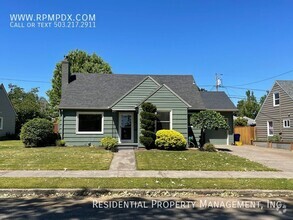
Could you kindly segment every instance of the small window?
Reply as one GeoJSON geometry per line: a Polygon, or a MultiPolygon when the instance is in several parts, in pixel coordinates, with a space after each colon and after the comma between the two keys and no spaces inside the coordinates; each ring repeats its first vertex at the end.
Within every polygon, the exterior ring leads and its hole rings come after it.
{"type": "Polygon", "coordinates": [[[273,94],[273,102],[274,106],[279,106],[280,102],[280,100],[279,93],[277,92],[273,94]]]}
{"type": "Polygon", "coordinates": [[[157,111],[156,129],[157,131],[163,129],[172,129],[171,122],[171,112],[169,111],[157,111]]]}
{"type": "Polygon", "coordinates": [[[268,121],[267,124],[267,130],[268,136],[273,136],[274,134],[273,122],[272,121],[268,121]]]}
{"type": "Polygon", "coordinates": [[[3,117],[0,117],[0,128],[2,131],[3,127],[3,117]]]}
{"type": "Polygon", "coordinates": [[[77,116],[77,133],[86,133],[99,134],[103,133],[103,114],[101,113],[78,113],[77,116]]]}
{"type": "Polygon", "coordinates": [[[283,127],[286,128],[290,128],[290,119],[284,119],[283,122],[283,127]]]}

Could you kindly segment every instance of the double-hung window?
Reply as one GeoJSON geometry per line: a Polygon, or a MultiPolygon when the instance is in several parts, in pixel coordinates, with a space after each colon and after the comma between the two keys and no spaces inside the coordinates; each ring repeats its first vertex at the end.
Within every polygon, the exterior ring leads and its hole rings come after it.
{"type": "Polygon", "coordinates": [[[273,93],[273,106],[279,106],[280,104],[280,97],[278,92],[274,92],[276,93],[273,93]]]}
{"type": "Polygon", "coordinates": [[[79,134],[103,134],[103,113],[97,112],[79,112],[77,113],[76,126],[76,133],[79,134]]]}
{"type": "Polygon", "coordinates": [[[290,119],[284,119],[283,122],[283,128],[290,128],[290,119]]]}
{"type": "Polygon", "coordinates": [[[161,110],[157,111],[156,129],[157,131],[163,129],[172,129],[172,112],[170,111],[162,111],[164,110],[159,111],[161,110]]]}

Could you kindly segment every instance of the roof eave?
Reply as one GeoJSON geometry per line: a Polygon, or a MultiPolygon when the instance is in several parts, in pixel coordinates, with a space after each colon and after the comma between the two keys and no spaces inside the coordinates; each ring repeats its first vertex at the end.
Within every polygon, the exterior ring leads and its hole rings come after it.
{"type": "Polygon", "coordinates": [[[78,110],[111,110],[107,107],[76,107],[64,106],[66,107],[61,106],[60,108],[59,106],[59,110],[64,110],[62,109],[69,110],[67,109],[78,110]]]}

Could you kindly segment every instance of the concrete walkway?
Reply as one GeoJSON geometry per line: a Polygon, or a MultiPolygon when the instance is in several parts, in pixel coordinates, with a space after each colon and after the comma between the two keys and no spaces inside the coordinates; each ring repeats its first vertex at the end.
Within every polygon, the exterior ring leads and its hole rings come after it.
{"type": "Polygon", "coordinates": [[[110,166],[110,171],[119,171],[132,170],[130,171],[136,170],[136,162],[135,157],[134,150],[126,149],[128,150],[125,149],[121,150],[120,150],[114,154],[114,156],[110,166]]]}

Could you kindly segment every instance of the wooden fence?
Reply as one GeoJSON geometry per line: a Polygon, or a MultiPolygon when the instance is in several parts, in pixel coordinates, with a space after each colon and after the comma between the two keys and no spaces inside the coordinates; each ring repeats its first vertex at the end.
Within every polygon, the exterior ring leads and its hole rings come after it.
{"type": "Polygon", "coordinates": [[[234,134],[240,134],[240,141],[244,144],[250,145],[252,144],[252,140],[255,140],[255,127],[252,127],[248,126],[246,127],[235,127],[234,130],[234,134]]]}

